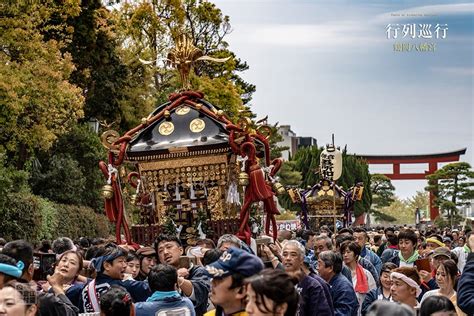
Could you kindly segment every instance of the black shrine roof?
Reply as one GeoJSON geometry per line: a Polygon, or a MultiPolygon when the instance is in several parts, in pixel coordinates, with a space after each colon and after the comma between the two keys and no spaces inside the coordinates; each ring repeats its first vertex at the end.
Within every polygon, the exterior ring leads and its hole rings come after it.
{"type": "MultiPolygon", "coordinates": [[[[186,105],[182,105],[181,107],[171,110],[169,118],[163,117],[145,128],[136,135],[129,144],[127,151],[127,157],[131,158],[136,157],[170,153],[184,149],[190,153],[196,151],[204,151],[210,149],[223,148],[229,148],[229,140],[228,133],[223,123],[211,117],[206,114],[186,105]],[[190,127],[191,122],[196,119],[201,119],[205,125],[204,130],[197,132],[193,132],[190,127]],[[169,122],[173,124],[174,130],[168,135],[163,135],[159,130],[161,123],[169,122]],[[182,107],[186,107],[190,111],[183,115],[178,114],[176,110],[182,107]]],[[[151,115],[159,113],[169,103],[165,103],[153,111],[151,115]]],[[[211,109],[215,107],[206,102],[202,102],[203,106],[211,109]]]]}

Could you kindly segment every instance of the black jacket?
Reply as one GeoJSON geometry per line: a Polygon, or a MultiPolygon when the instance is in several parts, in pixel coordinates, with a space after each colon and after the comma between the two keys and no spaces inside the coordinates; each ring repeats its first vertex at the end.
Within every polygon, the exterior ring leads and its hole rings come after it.
{"type": "Polygon", "coordinates": [[[457,296],[457,304],[460,309],[464,312],[469,315],[474,315],[474,288],[473,284],[474,280],[474,254],[472,251],[468,256],[466,262],[463,272],[458,283],[457,296]]]}
{"type": "Polygon", "coordinates": [[[49,293],[43,292],[45,293],[40,293],[38,298],[39,302],[39,316],[74,316],[78,315],[79,309],[73,305],[66,295],[62,294],[56,296],[55,294],[49,293]]]}

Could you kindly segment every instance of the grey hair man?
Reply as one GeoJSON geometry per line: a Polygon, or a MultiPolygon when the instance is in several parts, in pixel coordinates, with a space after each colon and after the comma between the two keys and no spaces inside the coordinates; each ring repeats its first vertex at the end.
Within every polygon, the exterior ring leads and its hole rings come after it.
{"type": "Polygon", "coordinates": [[[331,250],[333,249],[333,244],[331,238],[325,235],[319,235],[314,238],[314,248],[315,256],[318,257],[321,252],[331,250]]]}
{"type": "Polygon", "coordinates": [[[319,254],[318,261],[318,271],[320,275],[325,281],[329,283],[333,300],[334,310],[335,315],[352,315],[354,316],[358,314],[359,305],[356,294],[352,285],[346,277],[341,274],[342,268],[343,266],[341,254],[331,251],[324,251],[319,254]]]}
{"type": "Polygon", "coordinates": [[[224,234],[218,239],[217,248],[218,249],[222,251],[226,251],[227,250],[231,247],[240,248],[238,249],[242,248],[242,244],[240,240],[237,236],[230,234],[224,234]]]}
{"type": "Polygon", "coordinates": [[[301,301],[298,315],[302,316],[317,315],[333,315],[334,312],[331,295],[328,284],[323,279],[316,275],[306,275],[302,270],[305,254],[305,248],[302,244],[295,240],[288,240],[283,243],[282,250],[283,264],[286,272],[299,280],[297,287],[298,290],[301,294],[301,301]]]}

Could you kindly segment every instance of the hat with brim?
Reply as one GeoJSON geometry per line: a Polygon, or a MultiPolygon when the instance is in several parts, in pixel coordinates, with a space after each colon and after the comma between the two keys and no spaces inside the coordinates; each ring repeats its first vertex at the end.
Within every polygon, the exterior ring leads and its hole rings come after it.
{"type": "Polygon", "coordinates": [[[143,257],[156,256],[157,254],[154,248],[150,247],[143,247],[139,249],[138,249],[136,253],[139,256],[143,257]]]}
{"type": "Polygon", "coordinates": [[[444,247],[440,247],[433,250],[433,252],[432,257],[435,258],[442,256],[444,256],[448,258],[449,260],[452,257],[451,252],[448,248],[444,247]]]}

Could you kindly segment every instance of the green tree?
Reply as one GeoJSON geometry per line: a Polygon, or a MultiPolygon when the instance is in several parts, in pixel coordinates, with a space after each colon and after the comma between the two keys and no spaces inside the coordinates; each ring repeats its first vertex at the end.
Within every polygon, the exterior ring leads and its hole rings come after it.
{"type": "Polygon", "coordinates": [[[78,162],[68,155],[56,154],[49,159],[46,167],[33,180],[33,189],[35,193],[49,199],[60,203],[73,204],[83,204],[82,197],[83,193],[86,189],[86,180],[79,167],[78,162]]]}
{"type": "Polygon", "coordinates": [[[462,217],[459,216],[459,208],[462,206],[469,205],[474,197],[474,172],[469,164],[465,162],[457,162],[455,163],[447,164],[432,174],[427,176],[428,182],[428,186],[424,189],[434,194],[435,198],[434,202],[447,217],[450,222],[451,227],[461,221],[462,217]]]}
{"type": "Polygon", "coordinates": [[[121,101],[124,97],[124,92],[127,88],[127,81],[129,74],[128,69],[119,57],[117,50],[118,44],[115,38],[115,32],[112,18],[109,11],[104,6],[100,0],[80,1],[80,14],[68,19],[68,26],[73,30],[72,39],[66,49],[72,56],[75,68],[70,81],[81,88],[85,97],[85,106],[84,110],[86,118],[94,117],[101,120],[119,120],[121,112],[121,101]]]}
{"type": "Polygon", "coordinates": [[[10,193],[25,193],[29,192],[29,188],[28,183],[29,175],[27,171],[22,170],[18,170],[10,165],[8,167],[6,156],[0,152],[0,209],[4,208],[10,193]]]}
{"type": "Polygon", "coordinates": [[[347,155],[347,147],[342,151],[343,157],[343,170],[341,178],[336,182],[340,185],[347,190],[349,188],[353,186],[358,183],[362,183],[364,187],[363,195],[362,196],[362,200],[355,203],[354,206],[354,216],[357,217],[369,211],[372,201],[372,196],[370,188],[370,176],[369,172],[368,165],[364,160],[360,158],[355,155],[347,155]]]}
{"type": "MultiPolygon", "coordinates": [[[[278,174],[281,183],[285,188],[292,187],[299,187],[302,181],[302,176],[301,172],[296,170],[296,165],[295,161],[285,161],[282,166],[278,174]]],[[[288,194],[283,194],[285,195],[278,196],[279,204],[284,208],[293,211],[299,211],[299,206],[294,204],[289,197],[288,194]]]]}
{"type": "Polygon", "coordinates": [[[38,155],[40,167],[32,172],[31,183],[34,193],[59,203],[81,205],[89,206],[99,212],[103,212],[103,200],[100,195],[100,188],[104,183],[104,179],[102,174],[98,168],[98,162],[106,158],[106,153],[99,139],[89,127],[86,123],[76,126],[68,133],[60,137],[53,147],[50,154],[42,154],[38,155]]]}
{"type": "MultiPolygon", "coordinates": [[[[409,204],[406,200],[402,200],[396,197],[392,203],[388,206],[382,208],[381,213],[396,219],[393,223],[400,224],[415,224],[415,210],[410,208],[409,204]]],[[[382,223],[385,219],[381,219],[382,223]]]]}
{"type": "Polygon", "coordinates": [[[376,220],[381,220],[385,221],[392,222],[397,219],[381,212],[382,208],[388,206],[394,202],[395,196],[394,194],[395,188],[392,184],[390,178],[382,174],[374,174],[370,177],[371,179],[370,186],[372,194],[372,198],[371,213],[374,214],[376,220]]]}
{"type": "Polygon", "coordinates": [[[408,206],[411,210],[415,210],[418,209],[426,215],[424,216],[429,216],[429,196],[428,192],[418,191],[417,191],[415,195],[411,197],[407,200],[408,206]]]}
{"type": "MultiPolygon", "coordinates": [[[[0,21],[0,98],[2,102],[0,109],[0,148],[7,152],[9,162],[14,162],[17,168],[21,169],[33,154],[35,150],[47,151],[59,136],[67,132],[83,115],[83,99],[81,90],[68,81],[74,68],[70,54],[61,52],[65,43],[53,39],[49,40],[44,38],[45,26],[53,13],[57,12],[58,7],[54,5],[55,1],[31,2],[25,2],[21,1],[2,6],[2,17],[0,21]]],[[[72,16],[77,12],[73,9],[69,10],[69,5],[64,5],[62,14],[66,16],[72,16]]]]}

